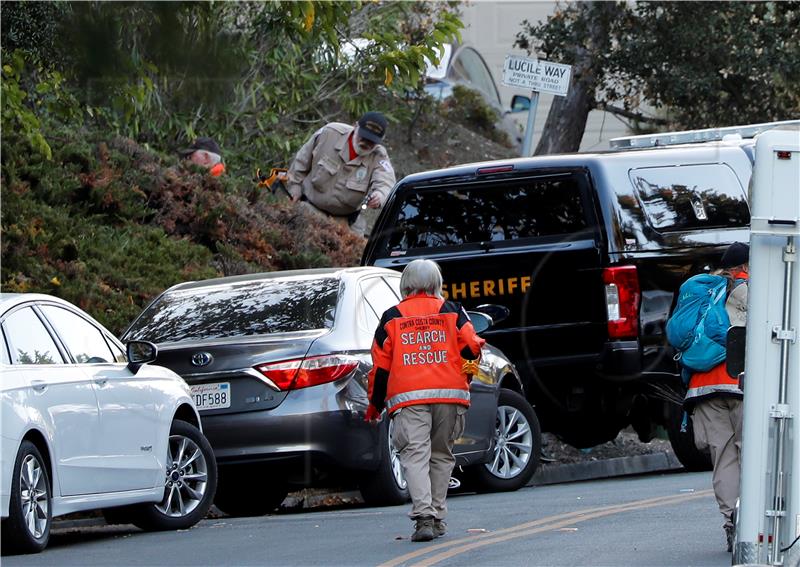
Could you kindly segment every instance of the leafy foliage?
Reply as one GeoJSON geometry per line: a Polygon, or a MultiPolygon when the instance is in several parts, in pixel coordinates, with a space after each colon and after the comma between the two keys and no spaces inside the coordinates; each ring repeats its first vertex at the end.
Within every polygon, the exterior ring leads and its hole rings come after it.
{"type": "Polygon", "coordinates": [[[28,60],[40,64],[46,61],[57,63],[63,63],[62,52],[56,48],[59,35],[61,31],[61,22],[69,6],[66,2],[27,2],[2,0],[2,10],[0,44],[4,53],[11,53],[17,50],[22,51],[28,60]]]}
{"type": "MultiPolygon", "coordinates": [[[[559,7],[546,21],[533,24],[525,20],[515,44],[546,59],[573,65],[573,87],[591,95],[588,109],[579,109],[582,114],[594,108],[607,110],[629,120],[633,130],[657,123],[674,128],[699,128],[791,119],[800,111],[800,2],[700,2],[603,2],[569,3],[559,7]]],[[[559,151],[576,151],[581,137],[573,136],[559,151]]],[[[553,122],[545,136],[563,136],[563,126],[553,122]]],[[[557,104],[552,112],[564,112],[557,104]]]]}
{"type": "Polygon", "coordinates": [[[609,85],[607,97],[623,98],[630,104],[639,92],[658,109],[665,109],[667,118],[678,127],[695,128],[790,119],[800,114],[800,2],[699,2],[637,3],[632,17],[620,38],[621,50],[610,66],[612,79],[623,79],[609,85]]]}
{"type": "Polygon", "coordinates": [[[505,146],[511,147],[511,142],[507,133],[497,128],[497,124],[500,119],[499,112],[488,104],[481,93],[465,86],[456,84],[453,88],[453,96],[443,102],[443,106],[448,116],[452,117],[454,121],[462,124],[478,132],[487,138],[505,146]]]}
{"type": "Polygon", "coordinates": [[[146,302],[165,287],[184,280],[211,277],[216,272],[209,268],[210,255],[208,251],[187,241],[170,239],[158,228],[130,224],[121,229],[97,223],[78,215],[71,215],[64,207],[50,207],[36,200],[27,182],[16,182],[3,194],[2,287],[5,292],[35,292],[51,293],[69,300],[94,314],[111,329],[118,332],[136,315],[146,302]]]}
{"type": "Polygon", "coordinates": [[[138,142],[172,150],[184,146],[198,135],[211,135],[221,143],[229,170],[251,173],[256,166],[284,165],[314,130],[331,119],[350,121],[367,109],[388,109],[387,100],[418,88],[426,59],[437,61],[443,44],[458,39],[460,26],[455,3],[316,1],[296,2],[64,2],[48,9],[29,3],[14,4],[14,17],[4,28],[4,48],[19,47],[38,58],[42,54],[35,50],[36,31],[26,24],[25,14],[41,24],[49,12],[58,11],[59,26],[46,25],[48,43],[63,56],[47,60],[51,68],[71,78],[78,101],[98,123],[138,142]]]}
{"type": "Polygon", "coordinates": [[[44,71],[26,72],[23,52],[18,50],[4,60],[2,67],[2,128],[5,142],[13,142],[20,137],[32,148],[48,160],[52,157],[52,151],[43,133],[39,116],[43,112],[55,119],[80,124],[82,116],[75,97],[66,89],[62,75],[56,71],[44,71]]]}
{"type": "Polygon", "coordinates": [[[32,150],[16,153],[3,164],[2,255],[1,285],[4,291],[35,291],[58,294],[87,310],[114,331],[120,332],[156,293],[178,282],[231,274],[283,269],[357,264],[365,240],[338,223],[255,190],[248,178],[210,178],[204,170],[146,150],[128,138],[117,138],[105,143],[99,131],[58,132],[54,135],[65,142],[55,145],[51,161],[32,150]]]}
{"type": "Polygon", "coordinates": [[[461,26],[454,3],[332,2],[307,0],[299,2],[3,2],[2,163],[2,268],[0,280],[3,290],[52,292],[81,306],[118,333],[156,293],[180,281],[256,271],[357,264],[365,241],[342,225],[255,189],[250,176],[256,166],[284,165],[312,131],[329,119],[350,120],[367,108],[381,109],[397,121],[428,102],[406,94],[418,89],[426,57],[436,61],[442,43],[456,39],[461,26]],[[229,173],[220,179],[164,153],[183,146],[198,134],[214,136],[221,144],[229,173]]]}

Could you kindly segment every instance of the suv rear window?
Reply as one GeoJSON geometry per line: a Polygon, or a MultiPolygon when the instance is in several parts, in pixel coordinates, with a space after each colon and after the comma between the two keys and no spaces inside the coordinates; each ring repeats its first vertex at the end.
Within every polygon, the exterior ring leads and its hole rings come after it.
{"type": "Polygon", "coordinates": [[[319,278],[294,280],[276,279],[178,291],[167,293],[147,308],[126,333],[125,340],[146,340],[156,343],[265,334],[331,328],[339,289],[339,280],[335,278],[319,278]]]}
{"type": "Polygon", "coordinates": [[[658,232],[700,230],[714,227],[747,226],[751,220],[745,192],[734,173],[728,166],[719,164],[696,165],[634,169],[630,173],[630,179],[649,224],[658,232]]]}
{"type": "Polygon", "coordinates": [[[428,248],[448,247],[489,242],[500,243],[538,237],[557,236],[580,231],[588,227],[582,201],[580,183],[576,177],[567,174],[531,179],[518,179],[503,185],[452,186],[442,189],[424,189],[406,192],[398,206],[396,222],[389,237],[388,252],[394,252],[428,248]]]}

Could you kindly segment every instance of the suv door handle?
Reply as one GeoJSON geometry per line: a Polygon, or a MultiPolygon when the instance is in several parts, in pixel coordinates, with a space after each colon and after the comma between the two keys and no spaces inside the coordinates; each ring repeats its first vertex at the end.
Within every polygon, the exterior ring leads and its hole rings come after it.
{"type": "Polygon", "coordinates": [[[32,388],[37,392],[43,392],[47,389],[48,385],[46,381],[42,380],[32,380],[31,383],[32,388]]]}
{"type": "Polygon", "coordinates": [[[106,385],[108,381],[108,377],[104,376],[98,376],[93,379],[94,383],[100,386],[104,386],[106,385]]]}

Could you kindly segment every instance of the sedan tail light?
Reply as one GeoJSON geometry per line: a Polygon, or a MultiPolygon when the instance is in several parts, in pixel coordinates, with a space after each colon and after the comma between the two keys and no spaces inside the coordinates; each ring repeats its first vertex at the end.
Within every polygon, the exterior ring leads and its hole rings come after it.
{"type": "Polygon", "coordinates": [[[640,295],[640,288],[636,266],[621,266],[603,269],[603,280],[605,284],[605,289],[608,323],[608,333],[610,338],[617,339],[636,338],[638,334],[638,326],[640,295]]]}
{"type": "Polygon", "coordinates": [[[331,382],[343,377],[352,372],[358,365],[358,360],[352,357],[341,355],[328,355],[263,364],[254,367],[281,390],[294,390],[331,382]]]}

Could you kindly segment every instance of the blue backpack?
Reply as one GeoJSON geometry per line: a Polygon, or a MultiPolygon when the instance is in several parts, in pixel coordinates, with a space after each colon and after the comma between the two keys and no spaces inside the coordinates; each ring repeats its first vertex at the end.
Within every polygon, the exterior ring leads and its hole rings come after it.
{"type": "Polygon", "coordinates": [[[688,373],[708,371],[726,359],[726,337],[730,322],[725,307],[727,293],[727,279],[721,276],[705,274],[700,274],[692,277],[681,285],[676,307],[666,325],[667,339],[677,352],[676,359],[688,373]]]}

